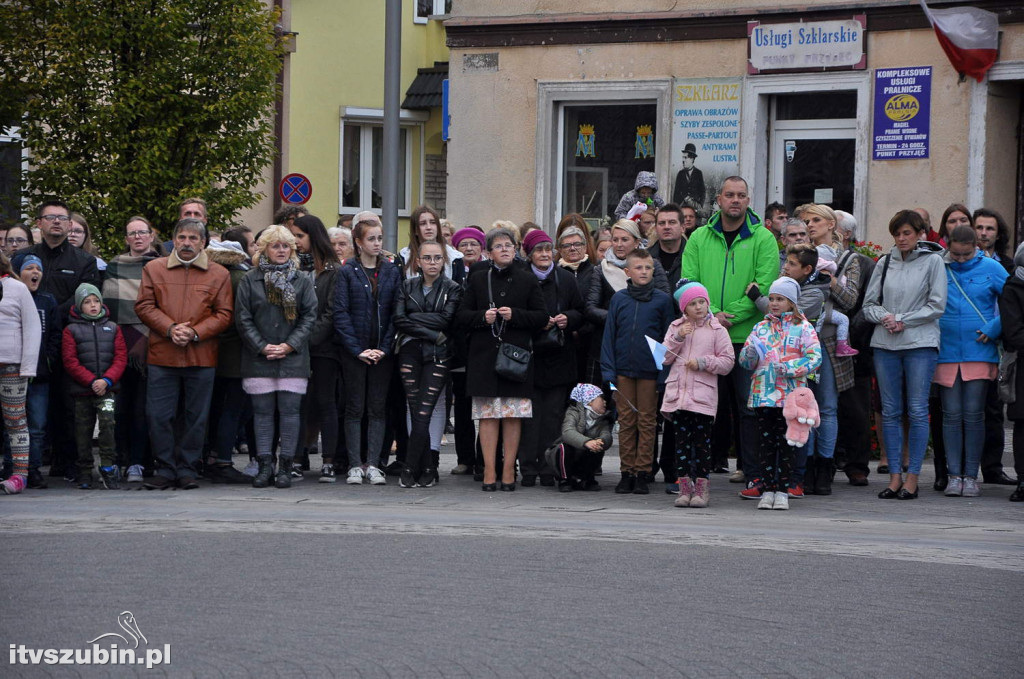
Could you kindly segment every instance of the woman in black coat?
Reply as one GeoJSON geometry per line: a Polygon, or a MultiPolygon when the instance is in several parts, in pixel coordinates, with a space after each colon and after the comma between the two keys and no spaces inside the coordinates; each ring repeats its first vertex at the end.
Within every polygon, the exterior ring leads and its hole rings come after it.
{"type": "Polygon", "coordinates": [[[400,475],[399,486],[405,488],[434,486],[441,440],[446,423],[445,409],[436,407],[446,388],[454,343],[451,327],[462,296],[462,287],[444,275],[444,247],[441,243],[425,240],[419,244],[416,265],[419,275],[406,279],[400,288],[394,316],[399,372],[409,407],[411,426],[405,462],[400,475]]]}
{"type": "MultiPolygon", "coordinates": [[[[1004,351],[1017,351],[1019,356],[1024,350],[1024,242],[1016,250],[1013,261],[1015,267],[1005,284],[999,302],[999,311],[1002,322],[1002,336],[1004,351]]],[[[1014,422],[1013,437],[1014,466],[1018,480],[1017,488],[1010,496],[1010,501],[1017,502],[1024,501],[1024,366],[1018,360],[1015,377],[1015,402],[1007,405],[1007,417],[1014,422]]]]}
{"type": "Polygon", "coordinates": [[[577,381],[576,350],[571,336],[583,324],[583,301],[572,274],[554,263],[553,242],[543,230],[533,230],[524,239],[524,249],[530,262],[531,272],[539,281],[548,316],[548,322],[534,340],[534,417],[526,421],[519,453],[523,486],[533,486],[539,474],[542,486],[554,486],[554,472],[545,461],[544,451],[559,438],[570,391],[577,381]]]}
{"type": "MultiPolygon", "coordinates": [[[[585,301],[595,269],[592,257],[593,245],[588,235],[586,224],[580,216],[581,227],[571,223],[563,228],[563,224],[574,215],[568,215],[561,224],[556,238],[558,265],[573,277],[585,309],[585,301]]],[[[580,381],[591,382],[600,381],[600,377],[594,378],[598,371],[591,367],[589,348],[593,340],[594,325],[585,319],[582,324],[572,333],[572,344],[583,349],[576,352],[577,377],[580,381]]]]}
{"type": "Polygon", "coordinates": [[[528,271],[512,264],[515,257],[515,238],[509,229],[497,228],[487,233],[487,245],[491,260],[491,266],[471,273],[465,294],[457,316],[459,325],[470,333],[468,357],[467,390],[472,399],[472,419],[480,421],[480,438],[484,460],[483,491],[497,490],[495,462],[498,434],[500,425],[504,449],[504,459],[501,488],[508,491],[515,490],[515,463],[521,432],[521,418],[533,417],[532,403],[534,360],[530,361],[525,382],[513,382],[498,375],[494,368],[502,342],[529,349],[534,334],[545,326],[549,318],[537,279],[528,271]]]}

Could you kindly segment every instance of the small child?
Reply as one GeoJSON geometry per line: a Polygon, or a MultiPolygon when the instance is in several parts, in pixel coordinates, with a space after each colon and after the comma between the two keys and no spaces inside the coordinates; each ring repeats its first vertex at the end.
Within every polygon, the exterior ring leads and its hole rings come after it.
{"type": "Polygon", "coordinates": [[[621,479],[615,489],[616,494],[649,494],[647,474],[651,471],[657,424],[657,385],[660,372],[645,337],[661,338],[675,317],[673,301],[669,294],[653,286],[654,262],[648,251],[638,248],[627,254],[625,272],[628,279],[626,288],[615,293],[610,301],[601,348],[601,369],[603,379],[617,388],[616,404],[619,415],[619,447],[621,479]]]}
{"type": "Polygon", "coordinates": [[[658,193],[659,186],[656,173],[648,171],[640,171],[636,177],[634,189],[623,194],[614,212],[616,221],[625,217],[638,202],[656,208],[662,207],[665,203],[664,199],[658,193]]]}
{"type": "Polygon", "coordinates": [[[65,370],[75,383],[71,391],[74,401],[75,428],[79,470],[76,485],[85,491],[92,487],[92,470],[93,466],[92,437],[97,417],[99,421],[100,481],[106,489],[119,489],[120,471],[115,462],[114,430],[115,426],[113,392],[121,378],[127,364],[127,350],[120,328],[112,322],[99,290],[91,284],[83,283],[76,289],[68,326],[63,330],[62,353],[65,370]]]}
{"type": "Polygon", "coordinates": [[[674,504],[678,507],[707,507],[709,503],[709,478],[712,455],[712,433],[717,406],[718,375],[729,374],[736,360],[728,332],[709,310],[710,303],[707,290],[701,284],[683,279],[674,294],[683,315],[669,326],[664,341],[668,350],[664,363],[671,366],[666,383],[662,411],[667,418],[671,418],[674,428],[679,492],[674,504]]]}
{"type": "Polygon", "coordinates": [[[798,310],[800,286],[794,279],[784,276],[772,283],[768,298],[768,315],[754,326],[738,357],[739,363],[753,372],[748,407],[754,410],[761,438],[760,449],[764,489],[757,509],[788,509],[788,488],[795,450],[785,442],[786,423],[782,412],[786,397],[793,389],[807,385],[807,376],[821,365],[820,344],[814,328],[798,310]]]}
{"type": "MultiPolygon", "coordinates": [[[[848,316],[840,311],[836,310],[832,304],[828,304],[825,310],[818,318],[815,329],[820,333],[824,324],[829,322],[835,325],[837,330],[835,356],[840,357],[850,357],[858,355],[859,351],[852,347],[849,342],[849,333],[850,321],[848,316]]],[[[818,255],[818,263],[816,267],[816,272],[827,271],[832,277],[836,277],[838,253],[829,245],[820,245],[816,247],[818,255]]],[[[846,276],[841,276],[837,279],[840,285],[846,285],[846,276]]]]}
{"type": "Polygon", "coordinates": [[[571,401],[563,420],[560,440],[548,450],[548,463],[558,479],[559,492],[569,492],[573,490],[598,491],[600,487],[595,478],[595,462],[612,444],[612,418],[606,407],[601,389],[594,384],[580,383],[575,386],[570,395],[571,401]]]}

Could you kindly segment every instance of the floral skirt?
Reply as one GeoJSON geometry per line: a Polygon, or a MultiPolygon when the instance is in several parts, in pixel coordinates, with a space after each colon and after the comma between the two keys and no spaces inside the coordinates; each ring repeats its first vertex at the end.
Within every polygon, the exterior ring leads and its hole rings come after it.
{"type": "Polygon", "coordinates": [[[472,397],[472,420],[491,419],[520,418],[532,418],[532,401],[528,398],[486,397],[472,397]]]}

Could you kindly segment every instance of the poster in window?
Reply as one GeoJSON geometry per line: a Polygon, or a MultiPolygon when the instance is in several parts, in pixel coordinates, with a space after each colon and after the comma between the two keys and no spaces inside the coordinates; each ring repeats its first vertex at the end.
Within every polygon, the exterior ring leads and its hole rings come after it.
{"type": "Polygon", "coordinates": [[[673,181],[671,191],[672,203],[693,205],[701,218],[707,218],[714,209],[713,200],[717,188],[726,177],[739,174],[739,141],[742,80],[738,78],[702,78],[698,79],[675,79],[673,95],[673,131],[671,141],[671,174],[673,181]]]}

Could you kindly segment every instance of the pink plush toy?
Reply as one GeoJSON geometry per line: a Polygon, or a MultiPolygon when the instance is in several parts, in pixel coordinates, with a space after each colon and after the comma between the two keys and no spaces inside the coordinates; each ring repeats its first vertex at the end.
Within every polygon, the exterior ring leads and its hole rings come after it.
{"type": "Polygon", "coordinates": [[[788,444],[795,447],[803,447],[808,440],[810,428],[820,425],[819,409],[813,393],[808,387],[798,387],[791,392],[787,398],[783,410],[783,414],[787,423],[786,439],[788,444]]]}

